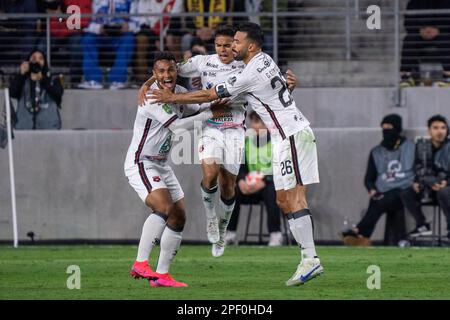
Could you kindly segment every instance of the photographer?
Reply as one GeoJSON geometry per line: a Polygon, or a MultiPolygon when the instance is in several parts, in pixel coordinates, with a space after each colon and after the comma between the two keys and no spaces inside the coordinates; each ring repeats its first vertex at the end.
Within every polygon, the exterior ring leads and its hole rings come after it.
{"type": "Polygon", "coordinates": [[[63,88],[58,78],[52,79],[44,53],[38,50],[34,50],[26,61],[21,64],[19,74],[12,79],[10,86],[10,91],[11,97],[18,100],[18,104],[16,113],[17,119],[15,124],[15,128],[28,130],[35,129],[61,129],[61,123],[59,109],[61,104],[63,92],[63,88]]]}
{"type": "Polygon", "coordinates": [[[345,245],[359,245],[366,246],[371,244],[370,238],[378,221],[384,212],[387,214],[387,227],[391,230],[395,229],[395,236],[384,244],[394,244],[403,239],[405,235],[405,225],[403,207],[400,195],[401,191],[411,186],[414,180],[414,156],[415,148],[414,143],[401,135],[402,129],[402,118],[396,114],[386,115],[380,124],[383,130],[383,141],[372,149],[370,155],[365,178],[365,184],[370,198],[369,207],[365,215],[355,228],[349,229],[344,231],[340,234],[343,240],[345,245]]]}
{"type": "Polygon", "coordinates": [[[440,115],[435,115],[428,120],[428,132],[430,136],[429,140],[418,141],[416,149],[415,171],[416,175],[414,184],[409,188],[402,192],[402,200],[405,206],[415,219],[416,223],[416,228],[408,234],[411,237],[423,236],[432,234],[429,222],[427,223],[421,207],[422,203],[437,202],[443,210],[447,218],[447,229],[450,237],[450,189],[449,185],[450,169],[450,144],[448,139],[449,129],[446,118],[440,115]]]}

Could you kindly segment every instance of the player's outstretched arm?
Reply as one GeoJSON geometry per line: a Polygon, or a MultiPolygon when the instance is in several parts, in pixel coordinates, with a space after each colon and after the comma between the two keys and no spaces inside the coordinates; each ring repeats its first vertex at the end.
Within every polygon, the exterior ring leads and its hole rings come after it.
{"type": "Polygon", "coordinates": [[[180,93],[176,94],[171,91],[167,89],[157,90],[159,89],[152,90],[149,98],[156,102],[163,103],[188,104],[202,103],[209,102],[213,101],[219,98],[216,92],[214,87],[207,90],[201,90],[193,92],[184,93],[180,93]]]}
{"type": "Polygon", "coordinates": [[[183,118],[179,118],[175,116],[172,119],[174,120],[167,125],[169,130],[174,131],[177,129],[182,129],[189,130],[194,128],[195,122],[200,121],[205,121],[209,119],[209,118],[222,117],[226,115],[229,112],[230,102],[228,99],[219,100],[211,104],[210,108],[206,109],[201,112],[191,116],[183,118]]]}

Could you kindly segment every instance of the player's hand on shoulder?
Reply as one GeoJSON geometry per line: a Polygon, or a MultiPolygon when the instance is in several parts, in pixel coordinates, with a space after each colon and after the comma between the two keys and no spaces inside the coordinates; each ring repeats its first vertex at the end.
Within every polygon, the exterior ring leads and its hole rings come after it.
{"type": "Polygon", "coordinates": [[[154,90],[150,90],[148,95],[146,96],[151,100],[156,103],[173,103],[172,98],[174,94],[171,90],[167,89],[152,89],[154,90]]]}
{"type": "Polygon", "coordinates": [[[291,92],[292,92],[297,85],[297,81],[298,81],[296,76],[293,72],[292,70],[288,69],[286,73],[286,80],[288,88],[291,92]]]}
{"type": "Polygon", "coordinates": [[[157,79],[153,76],[143,84],[139,90],[138,95],[138,106],[142,106],[144,104],[148,97],[147,96],[148,91],[151,86],[156,80],[157,79]]]}

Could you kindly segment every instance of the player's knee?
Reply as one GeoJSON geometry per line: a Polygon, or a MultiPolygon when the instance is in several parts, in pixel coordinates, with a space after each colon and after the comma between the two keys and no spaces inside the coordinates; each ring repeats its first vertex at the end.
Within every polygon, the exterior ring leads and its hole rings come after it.
{"type": "Polygon", "coordinates": [[[175,230],[182,231],[184,227],[186,220],[186,215],[184,210],[178,208],[172,207],[167,223],[171,228],[175,230]]]}
{"type": "Polygon", "coordinates": [[[204,188],[210,189],[216,186],[217,185],[217,181],[218,175],[214,172],[206,172],[203,177],[202,184],[204,188]]]}
{"type": "Polygon", "coordinates": [[[167,215],[165,216],[169,216],[171,209],[172,204],[171,203],[159,202],[152,201],[152,200],[149,194],[146,199],[145,202],[146,205],[153,210],[161,213],[167,215]]]}
{"type": "Polygon", "coordinates": [[[220,193],[222,197],[226,199],[230,199],[234,197],[235,195],[235,182],[227,181],[221,181],[220,186],[220,193]]]}

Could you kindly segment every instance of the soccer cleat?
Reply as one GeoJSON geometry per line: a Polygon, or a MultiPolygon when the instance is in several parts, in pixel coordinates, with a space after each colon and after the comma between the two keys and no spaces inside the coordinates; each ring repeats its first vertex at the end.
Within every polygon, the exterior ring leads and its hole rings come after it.
{"type": "Polygon", "coordinates": [[[217,243],[220,239],[219,231],[218,220],[215,216],[214,218],[208,218],[207,221],[207,235],[209,242],[213,244],[217,243]]]}
{"type": "Polygon", "coordinates": [[[189,286],[185,283],[174,280],[169,273],[162,274],[156,273],[156,274],[158,278],[155,280],[150,280],[150,286],[153,287],[185,287],[189,286]]]}
{"type": "Polygon", "coordinates": [[[218,257],[222,256],[225,250],[226,244],[227,228],[229,221],[230,220],[225,219],[221,219],[219,223],[219,241],[216,243],[212,245],[212,254],[214,257],[218,257]]]}
{"type": "Polygon", "coordinates": [[[294,286],[303,284],[308,281],[320,275],[324,270],[318,258],[312,258],[307,259],[303,259],[301,263],[298,266],[296,271],[289,280],[286,281],[286,286],[294,286]]]}
{"type": "Polygon", "coordinates": [[[410,238],[411,237],[428,236],[432,235],[432,231],[429,224],[427,223],[424,224],[419,226],[418,226],[412,231],[408,234],[410,238]]]}
{"type": "Polygon", "coordinates": [[[148,263],[148,261],[143,261],[141,262],[135,261],[130,271],[130,275],[134,278],[137,279],[144,278],[154,280],[152,279],[157,279],[158,275],[157,273],[153,271],[148,263]]]}

